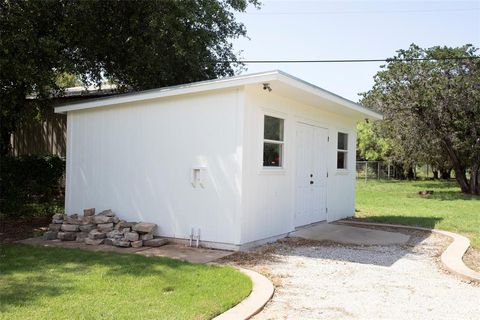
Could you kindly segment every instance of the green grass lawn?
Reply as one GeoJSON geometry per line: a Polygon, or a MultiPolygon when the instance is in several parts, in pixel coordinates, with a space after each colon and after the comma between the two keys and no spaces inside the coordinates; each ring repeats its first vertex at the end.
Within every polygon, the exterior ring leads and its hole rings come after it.
{"type": "Polygon", "coordinates": [[[459,233],[469,237],[473,248],[480,248],[480,197],[462,194],[454,181],[414,181],[370,180],[366,183],[362,180],[358,180],[356,186],[356,217],[365,218],[371,221],[401,224],[442,229],[459,233]],[[422,190],[434,190],[434,195],[423,198],[417,194],[422,190]]]}
{"type": "Polygon", "coordinates": [[[252,285],[249,278],[233,268],[188,263],[166,258],[149,258],[135,254],[120,254],[88,251],[76,249],[53,248],[0,244],[0,319],[209,319],[233,306],[249,295],[252,285]]]}

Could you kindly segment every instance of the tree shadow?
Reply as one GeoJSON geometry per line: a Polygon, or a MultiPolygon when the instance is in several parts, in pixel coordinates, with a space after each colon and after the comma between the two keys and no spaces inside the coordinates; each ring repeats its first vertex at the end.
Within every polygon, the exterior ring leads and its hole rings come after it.
{"type": "Polygon", "coordinates": [[[427,189],[445,189],[458,187],[458,185],[454,182],[456,181],[444,180],[438,180],[434,181],[427,181],[429,182],[423,181],[414,181],[413,183],[420,188],[427,189]]]}
{"type": "Polygon", "coordinates": [[[434,199],[444,201],[464,200],[475,201],[480,201],[480,196],[472,195],[470,195],[455,191],[435,191],[433,194],[425,197],[427,199],[434,199]]]}
{"type": "Polygon", "coordinates": [[[15,278],[8,278],[2,275],[1,279],[2,287],[2,291],[0,294],[0,313],[5,313],[10,306],[22,306],[27,304],[32,300],[48,296],[49,297],[59,296],[73,289],[75,284],[71,283],[64,283],[60,285],[56,282],[54,278],[50,276],[42,276],[38,277],[32,276],[28,276],[21,279],[15,278]]]}
{"type": "MultiPolygon", "coordinates": [[[[441,221],[443,220],[443,217],[432,217],[416,216],[394,215],[374,215],[376,216],[364,217],[355,217],[346,220],[351,220],[361,222],[372,222],[403,225],[420,227],[432,229],[441,221]]],[[[384,228],[396,232],[398,231],[403,232],[395,228],[384,228]]]]}
{"type": "Polygon", "coordinates": [[[207,269],[215,269],[219,266],[202,265],[161,257],[147,257],[135,254],[104,252],[95,252],[79,249],[34,246],[19,244],[0,244],[0,281],[2,285],[0,292],[0,312],[5,312],[10,306],[22,306],[46,297],[53,297],[75,291],[84,279],[77,275],[87,275],[91,272],[102,272],[102,277],[118,278],[120,282],[122,276],[130,276],[139,278],[146,277],[162,277],[166,283],[177,283],[185,273],[192,274],[207,269]]]}

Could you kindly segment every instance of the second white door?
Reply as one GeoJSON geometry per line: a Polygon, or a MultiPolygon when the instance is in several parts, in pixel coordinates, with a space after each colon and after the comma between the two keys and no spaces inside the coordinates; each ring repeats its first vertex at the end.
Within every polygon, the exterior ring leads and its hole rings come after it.
{"type": "Polygon", "coordinates": [[[327,182],[327,165],[326,160],[328,133],[327,129],[299,122],[297,123],[296,142],[296,172],[295,205],[295,225],[300,226],[309,224],[327,219],[327,206],[326,202],[327,182]]]}

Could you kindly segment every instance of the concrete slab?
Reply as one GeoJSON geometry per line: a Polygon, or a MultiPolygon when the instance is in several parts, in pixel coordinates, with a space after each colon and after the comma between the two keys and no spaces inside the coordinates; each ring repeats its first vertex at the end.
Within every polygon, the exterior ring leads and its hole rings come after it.
{"type": "Polygon", "coordinates": [[[229,255],[233,253],[232,251],[228,251],[212,249],[186,247],[185,245],[177,244],[168,244],[160,247],[151,248],[150,247],[136,253],[141,254],[147,256],[160,256],[172,258],[186,261],[194,263],[208,263],[229,255]]]}
{"type": "Polygon", "coordinates": [[[290,237],[298,237],[311,240],[316,240],[320,241],[325,240],[346,244],[363,245],[403,245],[409,240],[409,236],[404,234],[393,232],[363,228],[327,223],[323,223],[301,228],[289,234],[290,237]]]}
{"type": "Polygon", "coordinates": [[[93,246],[95,245],[86,245],[85,243],[72,241],[48,240],[43,240],[42,237],[38,237],[17,241],[20,243],[31,245],[38,245],[50,247],[54,247],[75,248],[93,251],[113,252],[122,253],[135,253],[147,256],[159,256],[182,260],[194,263],[208,263],[229,255],[234,252],[228,251],[188,247],[178,244],[168,244],[161,247],[120,248],[115,246],[103,245],[93,246]]]}

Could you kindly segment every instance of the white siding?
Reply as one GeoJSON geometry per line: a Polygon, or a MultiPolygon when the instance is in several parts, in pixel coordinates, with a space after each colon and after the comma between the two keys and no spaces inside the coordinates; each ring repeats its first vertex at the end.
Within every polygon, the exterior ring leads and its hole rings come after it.
{"type": "Polygon", "coordinates": [[[204,94],[186,95],[174,98],[80,111],[68,112],[67,183],[66,212],[79,213],[85,208],[94,207],[101,210],[110,208],[122,218],[131,221],[145,221],[158,223],[158,235],[181,238],[187,238],[192,227],[201,229],[201,240],[223,243],[240,243],[239,215],[241,206],[243,116],[244,112],[243,93],[242,89],[229,89],[204,94]],[[191,167],[206,166],[208,177],[205,188],[191,186],[191,167]]]}
{"type": "Polygon", "coordinates": [[[296,126],[297,120],[327,128],[330,136],[327,153],[327,166],[329,174],[327,181],[327,192],[328,220],[331,221],[353,215],[354,211],[355,159],[356,120],[347,117],[325,112],[317,107],[312,107],[280,96],[275,91],[269,92],[258,86],[246,87],[245,102],[246,100],[245,118],[244,149],[249,151],[244,153],[243,176],[243,209],[241,242],[246,243],[287,233],[294,230],[295,178],[295,144],[296,126]],[[265,113],[285,119],[285,137],[284,170],[262,169],[263,145],[263,117],[265,113]],[[336,170],[337,131],[349,133],[348,171],[340,172],[336,170]]]}

